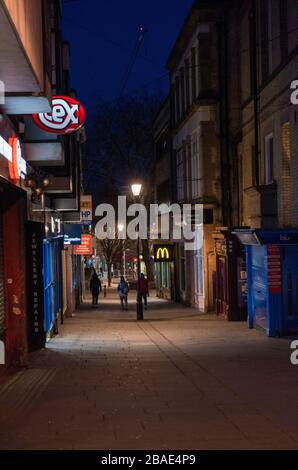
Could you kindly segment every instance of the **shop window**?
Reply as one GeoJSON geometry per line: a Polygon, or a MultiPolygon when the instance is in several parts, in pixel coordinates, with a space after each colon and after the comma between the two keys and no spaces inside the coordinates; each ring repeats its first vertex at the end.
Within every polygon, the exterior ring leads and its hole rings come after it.
{"type": "Polygon", "coordinates": [[[200,247],[195,253],[194,261],[195,265],[194,267],[195,279],[195,288],[197,295],[203,295],[204,293],[204,281],[203,260],[203,247],[200,247]]]}

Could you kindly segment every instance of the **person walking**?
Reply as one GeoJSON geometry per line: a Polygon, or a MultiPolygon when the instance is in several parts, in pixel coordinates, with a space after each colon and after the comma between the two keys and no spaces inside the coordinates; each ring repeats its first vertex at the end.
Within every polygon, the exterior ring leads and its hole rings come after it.
{"type": "Polygon", "coordinates": [[[98,303],[99,292],[103,291],[102,290],[102,287],[101,282],[95,270],[90,280],[90,290],[92,294],[92,303],[93,305],[97,305],[98,303]]]}
{"type": "Polygon", "coordinates": [[[124,311],[124,308],[127,312],[128,308],[128,295],[129,287],[127,282],[124,277],[125,276],[121,276],[119,284],[117,289],[121,304],[122,311],[124,311]]]}
{"type": "Polygon", "coordinates": [[[144,301],[144,305],[146,311],[147,309],[147,297],[149,293],[148,281],[145,277],[143,273],[142,273],[137,283],[137,294],[139,303],[144,301]]]}

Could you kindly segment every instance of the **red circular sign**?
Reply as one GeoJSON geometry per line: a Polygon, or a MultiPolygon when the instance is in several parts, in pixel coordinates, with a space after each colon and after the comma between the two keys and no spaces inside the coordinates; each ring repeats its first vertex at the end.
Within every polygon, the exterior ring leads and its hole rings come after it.
{"type": "Polygon", "coordinates": [[[52,96],[52,113],[45,113],[35,114],[32,116],[35,123],[39,128],[47,132],[57,134],[66,134],[74,132],[81,128],[85,121],[86,114],[84,108],[80,102],[73,98],[65,96],[52,96]]]}

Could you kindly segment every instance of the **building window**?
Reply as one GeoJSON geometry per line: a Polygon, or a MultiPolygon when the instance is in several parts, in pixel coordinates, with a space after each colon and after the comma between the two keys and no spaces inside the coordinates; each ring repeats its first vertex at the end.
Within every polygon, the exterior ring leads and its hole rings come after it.
{"type": "Polygon", "coordinates": [[[175,82],[176,100],[176,107],[175,105],[176,111],[176,121],[177,123],[180,119],[180,108],[181,110],[180,103],[180,88],[179,77],[176,77],[175,82]]]}
{"type": "Polygon", "coordinates": [[[199,152],[198,148],[199,148],[197,135],[194,135],[192,139],[191,148],[191,195],[192,199],[197,199],[200,195],[200,184],[199,163],[199,152]]]}
{"type": "Polygon", "coordinates": [[[284,226],[289,226],[291,223],[291,195],[292,191],[291,184],[291,156],[290,133],[290,124],[291,123],[287,122],[282,125],[282,182],[281,188],[282,192],[282,222],[284,226]]]}
{"type": "Polygon", "coordinates": [[[182,201],[184,198],[184,169],[183,154],[182,147],[177,153],[177,195],[178,201],[182,201]]]}
{"type": "Polygon", "coordinates": [[[190,107],[190,76],[189,63],[189,59],[186,59],[185,62],[185,80],[186,98],[186,111],[188,111],[190,107]]]}
{"type": "Polygon", "coordinates": [[[177,119],[176,114],[176,90],[175,83],[172,83],[171,88],[171,95],[172,113],[172,124],[174,124],[175,123],[177,119]]]}
{"type": "Polygon", "coordinates": [[[184,183],[184,199],[185,201],[189,201],[190,195],[190,161],[189,146],[189,142],[187,141],[183,141],[182,153],[183,159],[184,171],[183,169],[184,183]]]}
{"type": "Polygon", "coordinates": [[[273,135],[272,133],[265,136],[264,168],[264,184],[267,185],[273,183],[274,179],[274,162],[273,139],[273,135]]]}
{"type": "Polygon", "coordinates": [[[183,66],[180,70],[180,76],[181,94],[181,115],[184,116],[186,108],[185,107],[185,75],[183,66]]]}
{"type": "Polygon", "coordinates": [[[265,81],[272,72],[273,70],[273,42],[272,19],[273,15],[272,0],[261,0],[260,5],[260,19],[261,41],[261,55],[262,77],[262,81],[265,81]]]}
{"type": "Polygon", "coordinates": [[[287,0],[279,0],[280,20],[280,50],[281,62],[285,61],[287,59],[288,55],[288,4],[287,0]]]}
{"type": "Polygon", "coordinates": [[[257,186],[257,166],[255,150],[255,146],[253,144],[251,147],[251,185],[253,186],[257,186]]]}
{"type": "Polygon", "coordinates": [[[157,192],[156,190],[157,196],[157,203],[159,204],[161,203],[170,204],[171,198],[171,193],[170,189],[171,189],[170,183],[170,179],[167,179],[167,180],[163,182],[159,185],[157,187],[157,192]]]}
{"type": "Polygon", "coordinates": [[[272,22],[273,18],[272,11],[272,0],[267,0],[268,2],[268,27],[267,25],[268,31],[268,71],[269,75],[272,73],[273,69],[273,39],[272,22]]]}
{"type": "Polygon", "coordinates": [[[192,48],[191,51],[191,74],[192,92],[192,102],[195,101],[197,95],[196,88],[196,52],[195,48],[192,48]]]}

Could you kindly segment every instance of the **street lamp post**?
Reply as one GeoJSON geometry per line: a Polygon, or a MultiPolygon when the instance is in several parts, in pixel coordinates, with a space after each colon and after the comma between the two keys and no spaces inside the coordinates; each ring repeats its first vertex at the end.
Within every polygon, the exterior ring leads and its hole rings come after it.
{"type": "MultiPolygon", "coordinates": [[[[137,277],[138,279],[136,304],[137,318],[137,320],[143,320],[143,309],[142,298],[139,294],[138,291],[138,287],[141,275],[140,253],[140,238],[139,233],[138,231],[137,244],[137,277]]],[[[131,185],[131,187],[132,193],[134,197],[135,201],[139,199],[142,188],[142,184],[138,183],[135,183],[131,185]]]]}
{"type": "MultiPolygon", "coordinates": [[[[125,264],[125,253],[124,242],[122,238],[121,237],[121,242],[122,260],[123,260],[122,271],[123,276],[125,277],[126,273],[125,264]]],[[[118,224],[118,232],[121,233],[123,232],[124,226],[123,224],[118,224]]]]}

